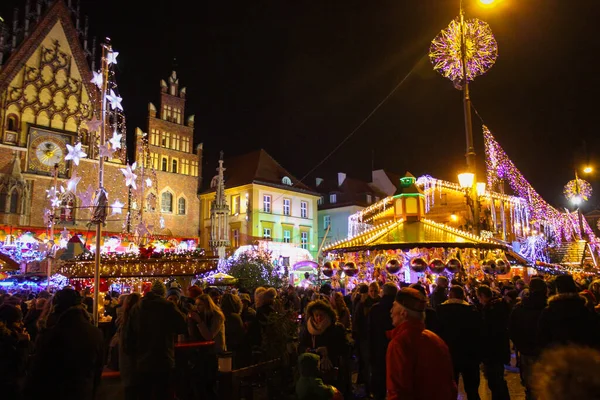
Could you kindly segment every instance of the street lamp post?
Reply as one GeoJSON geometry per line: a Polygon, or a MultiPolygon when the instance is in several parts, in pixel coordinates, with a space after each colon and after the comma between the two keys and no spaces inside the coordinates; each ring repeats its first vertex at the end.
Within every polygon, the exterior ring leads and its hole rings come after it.
{"type": "MultiPolygon", "coordinates": [[[[463,5],[463,0],[460,0],[460,21],[461,43],[461,58],[463,78],[462,90],[463,92],[463,102],[466,143],[466,154],[465,154],[468,172],[473,174],[473,182],[476,182],[476,155],[473,142],[473,137],[470,94],[469,89],[469,85],[467,77],[467,60],[465,27],[465,15],[463,5]]],[[[473,226],[475,234],[479,235],[479,206],[478,201],[474,201],[475,194],[471,184],[471,189],[469,193],[473,202],[473,214],[474,222],[473,226]]]]}

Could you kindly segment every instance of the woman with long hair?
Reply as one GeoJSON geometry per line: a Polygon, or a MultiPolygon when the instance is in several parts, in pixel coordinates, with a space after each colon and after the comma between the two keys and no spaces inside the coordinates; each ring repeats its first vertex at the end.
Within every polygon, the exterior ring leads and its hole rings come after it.
{"type": "Polygon", "coordinates": [[[233,361],[236,368],[239,366],[244,364],[247,357],[250,353],[244,350],[249,349],[249,346],[244,346],[245,334],[245,329],[241,318],[242,302],[238,296],[230,293],[225,293],[222,298],[221,303],[221,309],[225,317],[225,332],[226,346],[227,350],[234,353],[233,361]]]}
{"type": "Polygon", "coordinates": [[[135,361],[133,354],[133,349],[128,348],[128,343],[135,343],[135,338],[127,338],[128,326],[130,318],[131,312],[140,302],[142,296],[138,293],[130,293],[125,299],[122,314],[119,320],[116,336],[118,339],[118,364],[122,382],[124,387],[125,400],[137,399],[137,389],[134,377],[135,361]]]}
{"type": "Polygon", "coordinates": [[[345,329],[351,329],[351,319],[349,310],[346,304],[342,293],[338,292],[333,292],[331,296],[331,303],[333,308],[337,315],[337,321],[343,325],[345,329]]]}
{"type": "Polygon", "coordinates": [[[225,317],[223,313],[215,303],[210,296],[206,294],[201,294],[196,301],[196,310],[190,313],[190,317],[194,322],[200,334],[204,340],[211,340],[215,342],[214,348],[217,353],[220,352],[225,351],[226,347],[225,334],[225,317]]]}
{"type": "Polygon", "coordinates": [[[345,396],[349,394],[350,388],[350,372],[347,367],[349,363],[349,346],[345,329],[337,320],[336,314],[330,303],[322,300],[316,300],[308,304],[306,311],[307,317],[306,327],[302,331],[300,335],[298,349],[300,353],[309,352],[314,353],[320,356],[320,367],[325,383],[333,385],[341,391],[345,396]]]}

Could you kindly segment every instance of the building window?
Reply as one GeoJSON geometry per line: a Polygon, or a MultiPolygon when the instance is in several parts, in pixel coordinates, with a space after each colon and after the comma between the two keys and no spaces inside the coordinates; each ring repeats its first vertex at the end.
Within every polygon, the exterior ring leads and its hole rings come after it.
{"type": "Polygon", "coordinates": [[[337,195],[335,194],[330,194],[329,199],[330,204],[335,204],[337,201],[337,195]]]}
{"type": "Polygon", "coordinates": [[[182,159],[181,167],[180,172],[181,174],[188,175],[189,173],[189,160],[185,159],[182,159]]]}
{"type": "Polygon", "coordinates": [[[184,136],[181,140],[181,151],[183,151],[189,153],[190,151],[190,140],[189,138],[184,136]]]}
{"type": "Polygon", "coordinates": [[[161,169],[162,171],[167,172],[168,170],[168,162],[167,158],[162,158],[162,162],[161,169]]]}
{"type": "Polygon", "coordinates": [[[13,190],[12,194],[10,196],[10,206],[9,211],[11,214],[15,214],[18,212],[18,208],[19,194],[17,190],[13,190]]]}
{"type": "Polygon", "coordinates": [[[239,247],[240,245],[240,233],[238,229],[233,229],[232,232],[232,239],[233,239],[232,243],[233,247],[239,247]]]}
{"type": "Polygon", "coordinates": [[[317,204],[319,205],[323,205],[324,203],[324,196],[322,196],[317,200],[317,204]]]}
{"type": "Polygon", "coordinates": [[[291,241],[291,234],[290,230],[284,230],[283,233],[283,242],[286,243],[290,243],[291,241]]]}
{"type": "Polygon", "coordinates": [[[329,227],[331,222],[331,218],[330,215],[325,215],[324,218],[324,228],[325,230],[329,227]]]}
{"type": "Polygon", "coordinates": [[[283,199],[283,213],[285,216],[289,216],[290,214],[290,199],[283,199]]]}
{"type": "Polygon", "coordinates": [[[443,193],[442,195],[441,193],[441,198],[440,205],[448,205],[447,200],[447,193],[443,193]]]}
{"type": "Polygon", "coordinates": [[[232,196],[231,205],[232,203],[232,214],[235,215],[239,214],[240,212],[240,205],[241,205],[240,201],[240,196],[238,195],[234,196],[232,196]]]}
{"type": "Polygon", "coordinates": [[[169,192],[163,192],[161,196],[161,211],[164,212],[172,213],[173,211],[173,195],[169,192]]]}
{"type": "Polygon", "coordinates": [[[175,134],[173,136],[172,145],[172,149],[177,150],[181,149],[180,148],[180,136],[175,134]]]}
{"type": "Polygon", "coordinates": [[[304,249],[308,249],[308,232],[301,232],[301,248],[304,249]]]}
{"type": "Polygon", "coordinates": [[[14,114],[10,114],[7,119],[7,123],[6,127],[8,131],[13,131],[13,132],[18,130],[18,119],[16,115],[14,114]]]}
{"type": "Polygon", "coordinates": [[[5,190],[1,190],[3,191],[0,191],[0,213],[4,213],[6,211],[7,199],[8,198],[7,194],[5,190]]]}
{"type": "Polygon", "coordinates": [[[171,172],[176,173],[178,172],[178,163],[176,159],[173,159],[172,162],[172,168],[171,172]]]}
{"type": "Polygon", "coordinates": [[[190,175],[194,176],[198,176],[198,161],[191,161],[190,166],[190,175]]]}
{"type": "Polygon", "coordinates": [[[271,229],[269,228],[264,228],[263,231],[263,238],[266,239],[271,239],[271,229]]]}
{"type": "Polygon", "coordinates": [[[263,211],[267,213],[271,213],[271,195],[264,195],[263,198],[263,211]]]}
{"type": "MultiPolygon", "coordinates": [[[[75,205],[75,198],[73,193],[65,193],[61,199],[60,212],[60,216],[59,218],[60,222],[73,222],[74,218],[73,212],[75,205]]],[[[11,206],[12,208],[12,203],[11,206]]]]}
{"type": "Polygon", "coordinates": [[[308,218],[308,204],[306,201],[302,201],[301,204],[301,218],[308,218]]]}
{"type": "Polygon", "coordinates": [[[151,158],[151,167],[155,169],[156,170],[158,169],[159,161],[159,154],[157,153],[152,153],[150,154],[151,158]]]}
{"type": "Polygon", "coordinates": [[[366,200],[368,204],[371,204],[372,200],[372,198],[371,194],[367,194],[366,196],[366,200]]]}
{"type": "Polygon", "coordinates": [[[181,197],[178,200],[178,214],[181,215],[185,215],[186,211],[186,202],[185,198],[181,197]]]}

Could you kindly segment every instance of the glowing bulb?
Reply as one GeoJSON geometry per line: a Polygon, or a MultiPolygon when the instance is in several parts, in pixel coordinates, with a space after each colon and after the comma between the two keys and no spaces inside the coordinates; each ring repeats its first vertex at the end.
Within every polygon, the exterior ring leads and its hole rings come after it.
{"type": "Polygon", "coordinates": [[[583,170],[584,173],[588,174],[592,172],[593,172],[593,168],[590,166],[586,166],[583,170]]]}
{"type": "Polygon", "coordinates": [[[489,5],[493,4],[496,0],[479,0],[481,4],[485,5],[489,5]]]}

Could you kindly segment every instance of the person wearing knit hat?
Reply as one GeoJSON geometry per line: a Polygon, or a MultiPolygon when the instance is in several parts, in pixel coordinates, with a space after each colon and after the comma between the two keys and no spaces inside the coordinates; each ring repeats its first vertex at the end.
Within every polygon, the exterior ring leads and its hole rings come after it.
{"type": "Polygon", "coordinates": [[[196,298],[202,294],[203,294],[203,290],[198,286],[197,285],[193,285],[188,288],[188,294],[190,298],[195,300],[196,298]]]}
{"type": "Polygon", "coordinates": [[[160,280],[158,279],[154,281],[153,280],[150,291],[155,294],[159,296],[164,297],[166,294],[166,287],[164,283],[160,280]]]}
{"type": "Polygon", "coordinates": [[[386,387],[388,400],[397,400],[403,398],[426,399],[448,400],[457,398],[457,387],[455,382],[451,357],[447,346],[441,338],[434,333],[425,329],[424,319],[427,300],[419,291],[413,288],[402,288],[396,295],[391,314],[394,329],[387,333],[390,340],[386,354],[386,387]]]}

